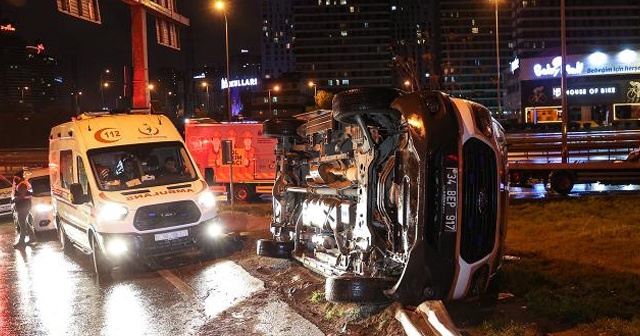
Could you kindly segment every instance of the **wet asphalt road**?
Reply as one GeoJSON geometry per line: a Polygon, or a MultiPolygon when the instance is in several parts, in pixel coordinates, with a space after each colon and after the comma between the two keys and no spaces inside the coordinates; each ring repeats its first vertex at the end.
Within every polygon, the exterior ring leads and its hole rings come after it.
{"type": "MultiPolygon", "coordinates": [[[[241,328],[254,335],[323,335],[319,330],[276,299],[264,303],[265,309],[258,314],[241,309],[243,300],[260,292],[264,296],[264,283],[251,276],[238,265],[221,257],[207,260],[196,256],[184,256],[163,261],[150,268],[139,269],[132,273],[114,273],[114,279],[109,281],[98,280],[92,273],[90,257],[76,250],[67,256],[63,253],[54,233],[42,236],[37,243],[22,250],[12,249],[17,236],[10,217],[0,217],[0,335],[218,335],[223,325],[226,334],[243,320],[238,314],[220,314],[224,311],[239,311],[252,316],[262,324],[241,328]],[[298,325],[298,329],[289,326],[298,325]]],[[[235,250],[234,243],[228,243],[226,250],[235,250]]]]}

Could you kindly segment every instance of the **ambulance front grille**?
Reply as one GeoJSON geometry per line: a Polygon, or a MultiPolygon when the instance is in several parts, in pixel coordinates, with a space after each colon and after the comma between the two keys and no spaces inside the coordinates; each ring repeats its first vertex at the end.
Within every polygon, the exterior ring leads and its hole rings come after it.
{"type": "Polygon", "coordinates": [[[179,201],[170,203],[156,204],[142,207],[137,210],[134,219],[134,227],[139,230],[143,231],[170,227],[193,223],[199,220],[201,213],[196,204],[192,201],[179,201]]]}

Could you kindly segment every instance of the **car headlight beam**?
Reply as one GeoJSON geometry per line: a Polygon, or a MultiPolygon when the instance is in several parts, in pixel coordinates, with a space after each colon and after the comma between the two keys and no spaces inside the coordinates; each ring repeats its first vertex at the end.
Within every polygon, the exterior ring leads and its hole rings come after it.
{"type": "Polygon", "coordinates": [[[204,191],[206,192],[201,193],[198,198],[198,204],[202,207],[207,209],[210,208],[214,207],[216,203],[215,198],[215,197],[212,192],[208,191],[204,191]]]}
{"type": "Polygon", "coordinates": [[[107,242],[107,246],[106,248],[108,253],[113,256],[119,256],[127,252],[128,251],[128,247],[126,242],[124,239],[117,237],[112,237],[114,238],[110,238],[107,242]]]}
{"type": "Polygon", "coordinates": [[[113,203],[105,203],[99,210],[98,218],[102,221],[120,221],[124,219],[128,213],[128,209],[124,206],[119,204],[113,203]]]}

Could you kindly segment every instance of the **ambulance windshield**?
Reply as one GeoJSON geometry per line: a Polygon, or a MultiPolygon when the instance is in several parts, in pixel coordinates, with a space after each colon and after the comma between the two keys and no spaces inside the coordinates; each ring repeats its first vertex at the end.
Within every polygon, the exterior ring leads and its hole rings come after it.
{"type": "Polygon", "coordinates": [[[164,143],[140,144],[112,147],[92,150],[88,152],[89,161],[100,190],[124,190],[179,183],[189,182],[197,179],[197,174],[184,146],[179,142],[168,142],[164,143]]]}

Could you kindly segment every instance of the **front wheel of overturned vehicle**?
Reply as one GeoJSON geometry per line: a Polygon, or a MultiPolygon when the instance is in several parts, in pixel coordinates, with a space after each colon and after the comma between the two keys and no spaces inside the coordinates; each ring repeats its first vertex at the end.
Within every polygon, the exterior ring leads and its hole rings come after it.
{"type": "Polygon", "coordinates": [[[341,123],[355,125],[357,122],[357,116],[382,116],[390,118],[392,120],[399,120],[401,116],[399,112],[391,108],[391,102],[399,96],[400,92],[394,89],[380,88],[364,88],[362,89],[354,89],[337,93],[333,100],[334,119],[341,123]]]}
{"type": "Polygon", "coordinates": [[[390,278],[370,277],[364,277],[349,275],[342,276],[335,276],[327,278],[325,285],[325,296],[328,301],[335,302],[349,302],[372,303],[382,303],[392,301],[383,292],[394,285],[395,280],[390,278]]]}
{"type": "Polygon", "coordinates": [[[274,258],[281,258],[283,259],[290,258],[292,252],[294,248],[294,241],[279,241],[271,239],[259,239],[256,244],[257,249],[256,251],[257,255],[274,258]]]}

